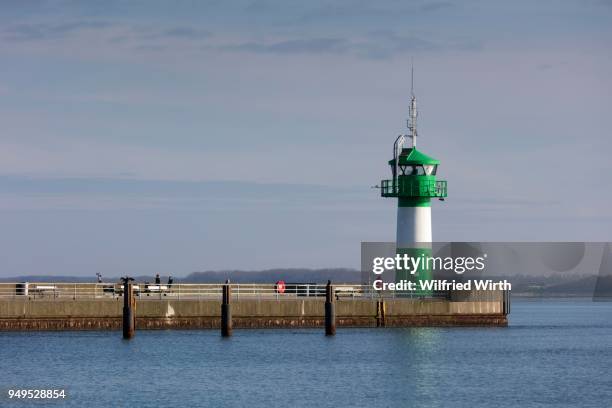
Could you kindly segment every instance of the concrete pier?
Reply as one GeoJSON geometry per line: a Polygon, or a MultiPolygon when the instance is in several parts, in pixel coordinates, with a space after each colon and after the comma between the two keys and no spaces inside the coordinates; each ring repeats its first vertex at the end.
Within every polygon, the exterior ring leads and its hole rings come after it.
{"type": "MultiPolygon", "coordinates": [[[[385,299],[382,317],[380,299],[344,298],[334,299],[336,327],[378,327],[451,326],[507,326],[508,299],[502,292],[496,292],[482,300],[483,296],[457,296],[455,300],[439,299],[385,299]]],[[[0,330],[121,330],[123,297],[111,299],[31,299],[16,297],[11,299],[0,299],[0,330]]],[[[231,328],[278,328],[325,327],[325,297],[279,298],[262,299],[233,299],[231,306],[231,328]]],[[[133,297],[137,313],[135,317],[135,329],[221,329],[222,313],[218,299],[141,299],[133,297]]]]}

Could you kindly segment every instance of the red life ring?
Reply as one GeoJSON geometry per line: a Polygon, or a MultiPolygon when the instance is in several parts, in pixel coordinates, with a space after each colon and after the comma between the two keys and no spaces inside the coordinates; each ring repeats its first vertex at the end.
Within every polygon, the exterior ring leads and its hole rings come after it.
{"type": "Polygon", "coordinates": [[[285,292],[286,286],[284,281],[282,280],[280,280],[276,282],[276,289],[277,293],[281,293],[281,294],[285,292]]]}

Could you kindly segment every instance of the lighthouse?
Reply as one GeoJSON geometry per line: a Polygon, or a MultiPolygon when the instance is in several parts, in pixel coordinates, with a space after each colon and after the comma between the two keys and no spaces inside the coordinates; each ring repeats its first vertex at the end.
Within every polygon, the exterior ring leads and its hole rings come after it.
{"type": "MultiPolygon", "coordinates": [[[[417,150],[417,111],[416,98],[412,89],[407,125],[409,134],[398,136],[393,145],[393,158],[388,162],[391,168],[392,178],[381,182],[381,196],[397,198],[397,221],[396,240],[397,254],[425,258],[431,256],[432,250],[431,244],[432,240],[431,204],[432,198],[437,198],[443,201],[447,194],[447,182],[436,179],[439,161],[417,150]],[[410,146],[406,146],[407,138],[410,138],[410,146]]],[[[416,271],[396,269],[396,283],[405,280],[417,282],[417,290],[413,294],[420,296],[432,296],[432,291],[422,287],[420,282],[431,280],[433,276],[431,266],[424,261],[416,271]]]]}

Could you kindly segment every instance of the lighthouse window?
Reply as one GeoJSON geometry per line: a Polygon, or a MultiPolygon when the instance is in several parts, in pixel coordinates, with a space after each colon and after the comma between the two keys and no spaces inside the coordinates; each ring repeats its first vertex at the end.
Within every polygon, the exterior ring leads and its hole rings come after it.
{"type": "Polygon", "coordinates": [[[424,165],[424,167],[426,175],[435,175],[437,170],[437,165],[424,165]]]}
{"type": "Polygon", "coordinates": [[[407,176],[416,174],[415,171],[414,166],[406,165],[400,167],[402,175],[407,175],[407,176]]]}
{"type": "Polygon", "coordinates": [[[425,169],[420,165],[403,165],[405,166],[400,166],[401,175],[412,176],[418,175],[419,176],[425,175],[425,169]]]}

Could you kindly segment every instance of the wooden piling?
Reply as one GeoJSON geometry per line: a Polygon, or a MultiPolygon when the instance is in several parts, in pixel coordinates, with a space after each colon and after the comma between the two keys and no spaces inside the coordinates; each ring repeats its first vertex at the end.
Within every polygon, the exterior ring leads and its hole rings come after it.
{"type": "Polygon", "coordinates": [[[377,303],[376,325],[376,327],[385,327],[386,325],[386,308],[385,304],[383,300],[378,300],[377,303]]]}
{"type": "Polygon", "coordinates": [[[135,333],[135,300],[133,294],[133,284],[130,282],[134,279],[126,276],[125,278],[122,278],[123,282],[123,295],[124,299],[123,314],[123,339],[130,339],[134,337],[135,333]]]}
{"type": "Polygon", "coordinates": [[[223,286],[223,292],[221,310],[221,333],[223,337],[228,337],[232,335],[232,327],[231,304],[231,287],[228,279],[223,286]]]}
{"type": "Polygon", "coordinates": [[[331,336],[335,335],[336,331],[336,324],[335,301],[335,296],[331,280],[328,280],[326,288],[325,314],[325,336],[331,336]]]}
{"type": "Polygon", "coordinates": [[[505,289],[502,293],[502,312],[504,316],[507,316],[510,312],[510,291],[505,289]]]}

